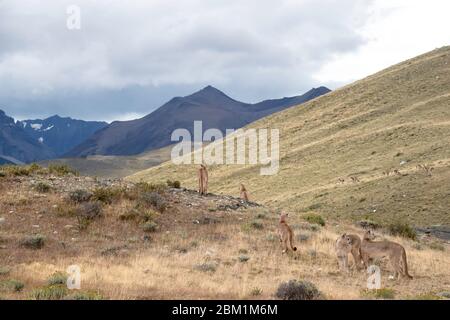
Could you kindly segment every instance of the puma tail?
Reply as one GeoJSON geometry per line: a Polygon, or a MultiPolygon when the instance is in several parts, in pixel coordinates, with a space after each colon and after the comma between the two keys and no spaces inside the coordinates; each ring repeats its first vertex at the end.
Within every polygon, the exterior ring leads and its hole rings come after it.
{"type": "Polygon", "coordinates": [[[294,251],[297,251],[297,247],[293,246],[292,240],[292,236],[290,236],[290,240],[289,238],[290,242],[291,249],[294,251]]]}
{"type": "Polygon", "coordinates": [[[407,261],[406,252],[407,251],[403,250],[402,255],[402,259],[404,275],[410,279],[413,279],[413,277],[409,274],[408,269],[407,261]]]}

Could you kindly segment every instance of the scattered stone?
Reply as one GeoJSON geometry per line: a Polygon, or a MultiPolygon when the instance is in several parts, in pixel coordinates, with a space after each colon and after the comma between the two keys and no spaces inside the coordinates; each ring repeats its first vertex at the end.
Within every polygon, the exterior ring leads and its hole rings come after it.
{"type": "Polygon", "coordinates": [[[445,298],[450,299],[450,291],[445,291],[447,292],[441,292],[437,294],[437,296],[445,298]]]}
{"type": "Polygon", "coordinates": [[[4,223],[5,223],[6,219],[4,217],[0,217],[0,225],[4,223]]]}

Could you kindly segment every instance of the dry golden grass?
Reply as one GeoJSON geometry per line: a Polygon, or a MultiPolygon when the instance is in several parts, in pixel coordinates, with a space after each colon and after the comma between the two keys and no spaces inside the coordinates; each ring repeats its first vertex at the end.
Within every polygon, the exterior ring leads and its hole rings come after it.
{"type": "MultiPolygon", "coordinates": [[[[0,276],[0,280],[15,279],[24,282],[25,287],[22,293],[0,293],[1,298],[27,299],[33,289],[44,286],[48,278],[56,271],[65,271],[69,265],[78,264],[82,269],[82,290],[94,290],[106,298],[117,299],[275,299],[274,294],[280,282],[292,279],[305,279],[315,283],[328,299],[367,299],[362,293],[366,285],[366,274],[354,271],[351,275],[340,274],[334,252],[334,241],[342,232],[355,232],[361,235],[363,230],[347,225],[336,225],[328,221],[326,227],[311,231],[301,215],[293,214],[289,221],[297,235],[302,234],[309,237],[306,242],[294,241],[299,251],[294,254],[282,254],[280,244],[276,236],[277,213],[265,208],[254,208],[225,211],[217,210],[219,204],[227,203],[225,199],[212,196],[204,198],[189,192],[166,195],[170,201],[170,207],[156,219],[161,229],[151,235],[150,243],[141,239],[144,233],[137,222],[118,220],[119,215],[133,206],[130,200],[120,199],[104,208],[105,217],[92,222],[85,231],[73,234],[64,229],[66,224],[75,224],[74,218],[53,210],[55,204],[62,205],[66,203],[60,194],[52,193],[44,197],[35,198],[33,193],[13,183],[7,186],[13,193],[4,192],[0,200],[3,212],[13,207],[15,212],[6,216],[8,229],[1,227],[0,238],[6,239],[6,248],[2,249],[2,263],[11,269],[9,276],[0,276]],[[31,250],[20,247],[18,243],[23,236],[29,235],[34,224],[39,224],[39,233],[46,236],[46,244],[42,250],[31,250]],[[10,204],[10,199],[18,194],[25,195],[32,200],[30,204],[10,204]],[[202,264],[216,266],[216,271],[200,271],[195,267],[202,264]],[[198,224],[192,221],[206,216],[218,223],[198,224]],[[262,223],[263,229],[253,229],[250,224],[255,220],[262,223]],[[115,249],[117,254],[105,255],[104,250],[111,248],[115,249]],[[249,256],[247,262],[240,262],[241,255],[249,256]],[[60,242],[66,242],[66,247],[61,247],[60,242]]],[[[450,283],[448,245],[443,244],[446,251],[432,250],[423,242],[419,251],[415,242],[399,238],[390,238],[406,246],[413,280],[389,281],[390,267],[383,264],[383,286],[395,289],[395,298],[401,299],[448,290],[450,283]]]]}

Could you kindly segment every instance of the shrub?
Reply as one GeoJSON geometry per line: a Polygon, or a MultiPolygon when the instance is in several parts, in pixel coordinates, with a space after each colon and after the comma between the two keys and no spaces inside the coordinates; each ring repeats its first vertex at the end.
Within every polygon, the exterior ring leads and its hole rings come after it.
{"type": "Polygon", "coordinates": [[[64,300],[103,300],[105,299],[102,295],[97,292],[93,291],[89,291],[85,292],[77,292],[71,295],[65,297],[64,300]]]}
{"type": "Polygon", "coordinates": [[[48,167],[48,171],[49,173],[54,175],[61,176],[73,175],[78,176],[79,174],[77,171],[71,168],[67,165],[50,164],[48,167]]]}
{"type": "Polygon", "coordinates": [[[119,215],[119,219],[123,221],[135,220],[139,215],[139,211],[136,209],[131,209],[131,210],[124,212],[119,215]]]}
{"type": "Polygon", "coordinates": [[[136,188],[138,192],[156,192],[161,193],[168,189],[166,184],[155,184],[151,183],[141,182],[135,185],[135,189],[136,188]]]}
{"type": "Polygon", "coordinates": [[[310,213],[302,217],[306,220],[306,221],[310,223],[319,225],[323,227],[324,225],[325,227],[325,220],[318,214],[310,213]]]}
{"type": "Polygon", "coordinates": [[[261,289],[257,287],[256,287],[252,289],[251,288],[250,295],[253,296],[260,296],[262,293],[262,289],[261,289]]]}
{"type": "Polygon", "coordinates": [[[4,275],[8,275],[10,273],[11,269],[8,267],[0,266],[0,276],[4,275]]]}
{"type": "Polygon", "coordinates": [[[217,263],[211,262],[206,262],[208,263],[199,264],[194,266],[194,269],[198,271],[207,272],[215,272],[217,268],[217,263]]]}
{"type": "Polygon", "coordinates": [[[77,211],[77,215],[81,217],[83,217],[87,219],[92,220],[98,217],[102,216],[102,206],[100,202],[89,202],[87,203],[83,203],[78,207],[77,211]]]}
{"type": "Polygon", "coordinates": [[[155,223],[151,221],[146,222],[143,226],[143,228],[142,226],[144,232],[156,232],[158,227],[159,226],[155,223]]]}
{"type": "Polygon", "coordinates": [[[68,277],[67,274],[66,274],[62,272],[56,272],[47,279],[47,283],[49,286],[56,285],[66,285],[68,277]]]}
{"type": "Polygon", "coordinates": [[[382,226],[380,224],[371,220],[362,220],[358,222],[358,225],[365,229],[378,229],[382,226]]]}
{"type": "Polygon", "coordinates": [[[48,193],[51,189],[51,187],[47,184],[42,182],[38,182],[34,187],[34,191],[35,190],[40,193],[48,193]]]}
{"type": "Polygon", "coordinates": [[[238,259],[241,263],[244,263],[250,260],[250,257],[246,255],[243,254],[239,256],[238,259]]]}
{"type": "Polygon", "coordinates": [[[402,222],[397,222],[390,224],[388,227],[389,233],[394,236],[400,236],[406,238],[413,239],[411,240],[416,240],[417,236],[416,232],[409,224],[402,222]]]}
{"type": "Polygon", "coordinates": [[[181,185],[180,181],[176,180],[176,181],[167,180],[167,182],[166,182],[168,186],[169,187],[173,188],[178,189],[182,186],[181,185]]]}
{"type": "Polygon", "coordinates": [[[167,205],[166,201],[161,195],[156,192],[148,192],[150,193],[145,193],[141,194],[138,201],[138,205],[140,206],[147,207],[151,206],[155,208],[158,211],[162,213],[165,211],[167,205]]]}
{"type": "Polygon", "coordinates": [[[278,236],[272,233],[266,235],[266,240],[272,242],[274,242],[278,240],[279,238],[278,236]]]}
{"type": "Polygon", "coordinates": [[[264,227],[263,223],[257,220],[255,220],[250,223],[250,224],[253,229],[255,229],[260,230],[264,228],[264,227]]]}
{"type": "Polygon", "coordinates": [[[363,295],[368,297],[372,297],[376,299],[394,299],[395,297],[395,292],[393,289],[387,288],[381,288],[383,289],[369,290],[365,290],[363,293],[363,295]]]}
{"type": "Polygon", "coordinates": [[[37,234],[35,235],[29,236],[23,239],[20,244],[24,247],[30,249],[41,249],[44,245],[45,241],[45,237],[41,235],[37,234]]]}
{"type": "Polygon", "coordinates": [[[146,209],[148,210],[138,211],[137,210],[140,219],[141,221],[146,222],[152,221],[157,217],[160,215],[160,214],[152,209],[146,209]]]}
{"type": "Polygon", "coordinates": [[[0,284],[0,289],[1,291],[16,292],[20,292],[24,288],[24,284],[21,282],[17,280],[12,279],[10,280],[1,281],[0,284]]]}
{"type": "Polygon", "coordinates": [[[6,166],[2,166],[2,172],[7,176],[29,176],[30,174],[29,168],[25,166],[11,165],[4,165],[6,166]]]}
{"type": "Polygon", "coordinates": [[[93,194],[85,190],[78,189],[70,193],[69,196],[70,201],[74,202],[75,203],[81,203],[90,201],[93,195],[93,194]]]}
{"type": "Polygon", "coordinates": [[[123,193],[123,189],[119,188],[111,188],[103,187],[101,188],[96,188],[93,193],[92,198],[92,200],[97,201],[99,201],[105,204],[110,204],[115,200],[121,197],[123,193]]]}
{"type": "Polygon", "coordinates": [[[276,297],[283,300],[313,300],[320,299],[322,295],[315,285],[308,281],[304,281],[290,280],[290,281],[282,283],[278,288],[276,293],[276,297]]]}
{"type": "Polygon", "coordinates": [[[435,242],[433,242],[429,244],[429,247],[434,250],[441,251],[445,251],[445,247],[441,243],[435,242]]]}
{"type": "Polygon", "coordinates": [[[310,235],[305,233],[299,233],[298,235],[297,233],[296,239],[297,241],[302,242],[306,242],[310,239],[310,235]]]}
{"type": "Polygon", "coordinates": [[[68,292],[69,292],[66,286],[64,285],[51,285],[42,288],[36,289],[31,292],[31,299],[38,300],[60,300],[67,296],[68,292]]]}

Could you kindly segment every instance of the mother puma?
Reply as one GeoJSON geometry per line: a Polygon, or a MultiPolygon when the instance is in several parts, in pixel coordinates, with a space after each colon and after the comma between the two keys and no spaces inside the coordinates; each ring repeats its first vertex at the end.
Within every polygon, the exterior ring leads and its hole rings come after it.
{"type": "Polygon", "coordinates": [[[397,243],[389,241],[372,241],[376,237],[372,231],[368,230],[364,235],[363,240],[361,244],[361,253],[362,259],[366,268],[368,267],[370,259],[388,257],[394,269],[394,277],[406,276],[410,279],[414,278],[408,273],[408,268],[406,254],[404,247],[397,243]]]}

